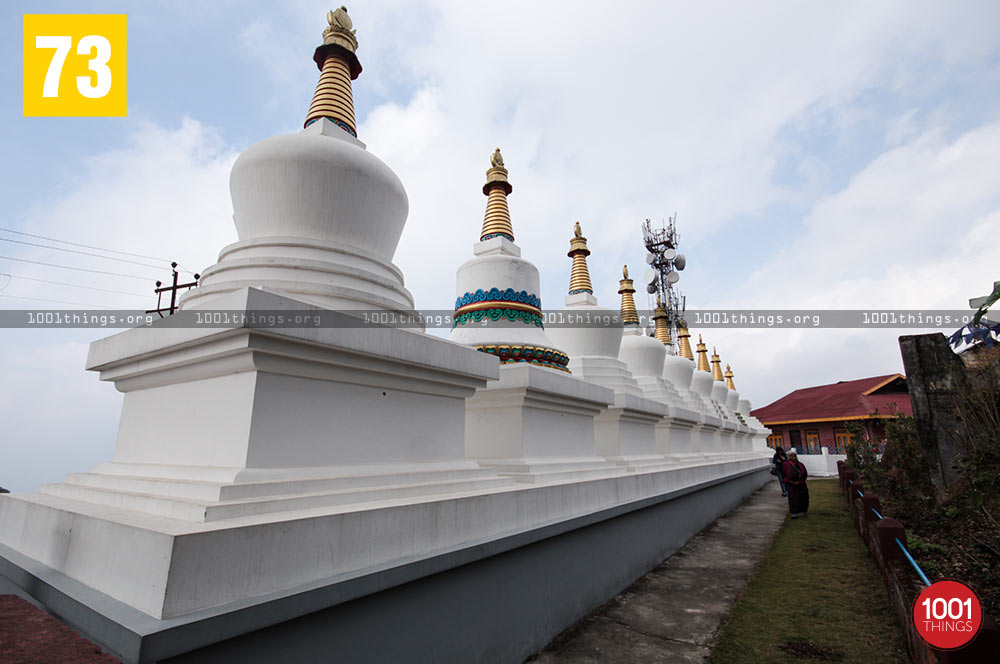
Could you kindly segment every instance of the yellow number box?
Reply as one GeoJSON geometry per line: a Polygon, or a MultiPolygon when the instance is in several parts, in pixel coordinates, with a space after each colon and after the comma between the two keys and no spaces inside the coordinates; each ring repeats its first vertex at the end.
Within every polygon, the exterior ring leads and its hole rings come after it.
{"type": "Polygon", "coordinates": [[[67,117],[72,116],[126,116],[126,14],[24,14],[23,20],[23,116],[67,117]]]}

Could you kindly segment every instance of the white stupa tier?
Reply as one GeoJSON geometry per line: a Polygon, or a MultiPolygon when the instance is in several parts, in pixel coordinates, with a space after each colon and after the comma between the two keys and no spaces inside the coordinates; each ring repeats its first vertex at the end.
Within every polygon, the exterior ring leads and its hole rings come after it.
{"type": "Polygon", "coordinates": [[[625,364],[618,357],[622,342],[622,324],[616,311],[598,306],[593,291],[586,259],[590,251],[577,221],[568,254],[573,259],[569,291],[565,301],[567,308],[555,314],[560,326],[550,326],[549,334],[570,356],[569,367],[576,377],[614,390],[614,403],[595,418],[595,432],[598,454],[630,469],[643,468],[664,464],[666,460],[657,450],[655,430],[670,410],[665,402],[646,398],[642,389],[625,364]]]}

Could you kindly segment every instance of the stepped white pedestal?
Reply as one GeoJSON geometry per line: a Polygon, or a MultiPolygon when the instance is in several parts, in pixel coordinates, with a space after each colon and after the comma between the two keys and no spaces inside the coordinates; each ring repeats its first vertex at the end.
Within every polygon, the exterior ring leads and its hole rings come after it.
{"type": "Polygon", "coordinates": [[[616,393],[614,405],[606,409],[595,419],[595,430],[598,454],[618,464],[633,469],[664,465],[664,455],[658,453],[656,442],[655,428],[669,412],[666,404],[624,393],[616,393]]]}
{"type": "Polygon", "coordinates": [[[500,366],[500,379],[479,390],[466,402],[466,455],[484,466],[523,482],[533,483],[604,477],[621,472],[615,464],[597,455],[594,418],[614,403],[614,391],[578,379],[562,372],[522,362],[500,366]]]}
{"type": "MultiPolygon", "coordinates": [[[[345,513],[403,501],[418,504],[429,499],[500,490],[514,483],[464,458],[465,399],[499,374],[496,359],[459,345],[411,331],[387,328],[175,328],[165,324],[133,329],[93,343],[87,365],[125,393],[114,461],[43,488],[42,493],[0,501],[0,543],[155,617],[166,617],[290,587],[406,553],[396,544],[377,544],[399,525],[365,517],[352,526],[345,513]],[[355,552],[348,531],[363,524],[371,540],[355,552]],[[308,542],[311,554],[294,552],[308,542]]],[[[321,310],[289,298],[251,288],[220,295],[215,306],[230,311],[310,314],[321,310]]]]}

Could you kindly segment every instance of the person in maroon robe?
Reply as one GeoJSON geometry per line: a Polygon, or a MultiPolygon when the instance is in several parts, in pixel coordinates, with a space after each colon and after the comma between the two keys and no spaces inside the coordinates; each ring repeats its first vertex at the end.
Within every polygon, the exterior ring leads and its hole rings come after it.
{"type": "Polygon", "coordinates": [[[784,478],[790,514],[793,519],[800,515],[807,516],[809,504],[809,493],[806,485],[807,473],[805,466],[797,460],[797,451],[793,447],[788,453],[788,460],[783,463],[780,471],[784,478]]]}

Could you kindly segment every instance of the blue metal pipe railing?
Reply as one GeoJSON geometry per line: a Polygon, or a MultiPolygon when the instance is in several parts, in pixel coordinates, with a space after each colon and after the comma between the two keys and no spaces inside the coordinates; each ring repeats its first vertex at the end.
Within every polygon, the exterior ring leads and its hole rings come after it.
{"type": "MultiPolygon", "coordinates": [[[[899,546],[905,557],[914,569],[924,585],[929,587],[931,583],[926,575],[908,551],[899,538],[894,538],[898,546],[899,546]]],[[[884,518],[878,511],[871,507],[872,511],[880,521],[884,518]]],[[[864,495],[861,491],[856,489],[859,496],[864,497],[864,495]]],[[[849,484],[853,486],[853,480],[849,480],[849,484]]]]}

